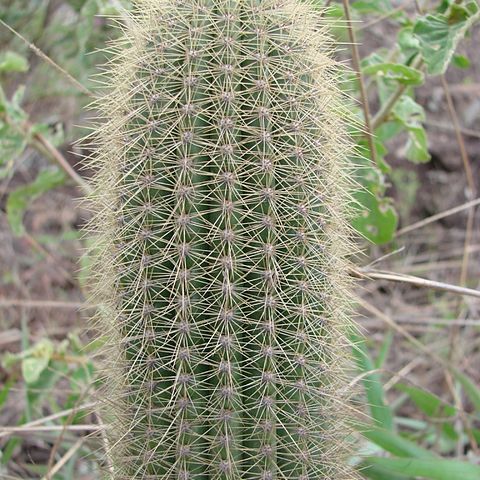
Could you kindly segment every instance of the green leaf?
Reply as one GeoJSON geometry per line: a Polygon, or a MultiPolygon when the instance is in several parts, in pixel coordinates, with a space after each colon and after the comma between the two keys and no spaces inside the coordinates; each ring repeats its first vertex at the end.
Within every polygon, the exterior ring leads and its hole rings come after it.
{"type": "Polygon", "coordinates": [[[397,42],[401,52],[407,59],[411,59],[420,49],[420,42],[418,38],[414,35],[413,30],[413,26],[409,25],[399,30],[397,37],[397,42]]]}
{"type": "Polygon", "coordinates": [[[393,110],[394,117],[400,121],[405,127],[416,126],[421,122],[425,120],[425,115],[423,107],[417,103],[415,101],[413,98],[407,95],[403,95],[396,103],[393,110]]]}
{"type": "Polygon", "coordinates": [[[8,398],[8,397],[10,390],[14,385],[16,380],[14,376],[10,374],[5,382],[0,391],[0,407],[2,407],[8,398]]]}
{"type": "Polygon", "coordinates": [[[354,359],[360,372],[369,374],[364,377],[363,382],[371,415],[376,425],[387,430],[393,430],[393,416],[391,410],[384,400],[384,393],[380,375],[377,373],[371,373],[375,368],[373,363],[368,353],[364,340],[357,336],[352,337],[354,344],[353,351],[354,359]]]}
{"type": "Polygon", "coordinates": [[[370,241],[378,245],[384,244],[389,242],[393,239],[398,223],[398,216],[393,205],[393,201],[389,198],[382,198],[369,191],[357,191],[354,196],[359,205],[355,207],[357,210],[357,214],[351,223],[354,229],[370,241]]]}
{"type": "Polygon", "coordinates": [[[452,370],[454,376],[460,383],[464,387],[465,392],[478,413],[480,413],[480,388],[476,386],[476,384],[467,376],[461,372],[455,369],[452,370]]]}
{"type": "Polygon", "coordinates": [[[17,363],[23,358],[22,354],[23,352],[18,353],[6,352],[2,355],[1,365],[4,369],[8,369],[17,363]]]}
{"type": "Polygon", "coordinates": [[[25,86],[21,85],[17,89],[10,100],[7,99],[4,92],[0,85],[0,112],[4,112],[12,123],[17,124],[23,122],[27,118],[27,114],[21,107],[21,103],[23,99],[25,92],[25,86]]]}
{"type": "Polygon", "coordinates": [[[383,142],[387,142],[403,131],[404,127],[402,123],[397,120],[393,121],[389,121],[384,123],[379,126],[375,131],[375,137],[383,142]]]}
{"type": "Polygon", "coordinates": [[[378,166],[369,161],[370,153],[366,140],[361,140],[357,146],[356,155],[352,160],[357,167],[356,172],[356,179],[363,188],[357,189],[354,195],[356,203],[354,205],[355,215],[351,222],[353,227],[363,236],[375,244],[383,244],[392,240],[397,227],[398,217],[393,205],[392,199],[384,196],[386,188],[383,172],[387,172],[390,167],[382,160],[385,150],[382,142],[375,142],[378,166]]]}
{"type": "Polygon", "coordinates": [[[392,6],[389,0],[357,0],[351,3],[351,7],[357,11],[361,14],[377,13],[388,12],[392,10],[392,6]]]}
{"type": "Polygon", "coordinates": [[[93,30],[94,22],[94,18],[98,11],[98,6],[96,0],[87,0],[81,9],[76,31],[77,40],[79,47],[80,54],[84,54],[86,50],[86,46],[89,39],[92,34],[93,30]]]}
{"type": "Polygon", "coordinates": [[[421,389],[403,384],[397,384],[396,387],[399,390],[405,393],[410,397],[417,407],[427,415],[431,417],[436,417],[441,413],[442,407],[444,403],[439,397],[431,393],[421,389]]]}
{"type": "Polygon", "coordinates": [[[91,384],[92,379],[94,374],[94,367],[92,362],[88,361],[88,362],[84,364],[80,364],[78,368],[76,368],[70,376],[70,384],[72,391],[77,392],[82,392],[85,386],[91,384]]]}
{"type": "Polygon", "coordinates": [[[21,366],[24,379],[27,384],[32,384],[38,381],[43,371],[47,368],[54,350],[54,347],[51,341],[47,339],[42,339],[35,345],[22,353],[23,356],[21,366]]]}
{"type": "Polygon", "coordinates": [[[367,67],[369,66],[373,66],[379,64],[385,63],[386,59],[388,55],[388,51],[382,49],[378,49],[380,50],[375,51],[362,59],[361,62],[361,66],[362,70],[367,67]]]}
{"type": "Polygon", "coordinates": [[[454,54],[452,61],[452,64],[456,67],[462,69],[467,69],[471,66],[471,62],[470,61],[466,56],[458,54],[454,54]]]}
{"type": "Polygon", "coordinates": [[[431,157],[428,151],[428,140],[424,129],[421,122],[425,121],[425,114],[422,106],[416,103],[414,99],[407,95],[403,95],[397,102],[392,111],[392,116],[408,131],[408,138],[405,147],[405,154],[407,159],[415,163],[424,163],[429,161],[431,157]]]}
{"type": "Polygon", "coordinates": [[[27,145],[27,139],[22,132],[21,125],[27,117],[27,115],[20,106],[25,90],[23,86],[18,87],[13,95],[11,100],[7,99],[3,90],[0,84],[0,113],[2,114],[0,120],[0,179],[5,178],[13,169],[15,159],[22,154],[27,145]]]}
{"type": "Polygon", "coordinates": [[[30,357],[22,360],[21,366],[22,368],[22,374],[24,379],[27,384],[33,384],[39,379],[41,374],[45,369],[48,365],[50,360],[48,357],[30,357]]]}
{"type": "Polygon", "coordinates": [[[394,335],[393,330],[388,330],[388,332],[384,335],[384,339],[380,348],[379,354],[375,360],[375,368],[379,369],[383,367],[390,350],[393,341],[394,335]]]}
{"type": "Polygon", "coordinates": [[[7,215],[8,220],[14,234],[21,237],[25,232],[23,221],[23,216],[25,211],[28,207],[29,203],[45,192],[56,187],[64,182],[65,176],[63,172],[57,169],[50,168],[41,171],[33,182],[27,185],[14,190],[8,197],[6,205],[7,215]]]}
{"type": "Polygon", "coordinates": [[[68,367],[65,363],[53,362],[51,359],[49,366],[42,371],[40,376],[37,381],[29,386],[30,388],[27,394],[27,397],[32,406],[33,405],[40,403],[41,399],[51,394],[53,386],[58,382],[60,378],[64,378],[68,373],[68,367]]]}
{"type": "MultiPolygon", "coordinates": [[[[331,33],[334,38],[338,41],[347,41],[348,37],[348,31],[346,23],[344,20],[344,11],[343,6],[339,4],[332,1],[328,8],[324,12],[326,19],[332,19],[331,26],[331,33]]],[[[323,10],[323,6],[322,2],[314,3],[312,1],[312,5],[318,5],[318,8],[323,10]]]]}
{"type": "Polygon", "coordinates": [[[369,65],[362,69],[365,75],[375,75],[378,77],[382,77],[387,80],[394,80],[402,84],[418,86],[424,83],[424,76],[422,72],[414,68],[402,64],[392,63],[377,63],[379,64],[369,65]]]}
{"type": "Polygon", "coordinates": [[[420,49],[422,57],[427,66],[428,73],[432,75],[438,75],[445,72],[458,44],[472,24],[480,18],[480,13],[478,5],[475,0],[463,4],[452,3],[448,15],[441,13],[429,14],[418,19],[414,27],[413,32],[420,42],[420,49]]]}
{"type": "Polygon", "coordinates": [[[0,73],[15,72],[24,72],[28,71],[29,66],[26,58],[12,51],[7,51],[0,55],[0,73]]]}
{"type": "Polygon", "coordinates": [[[12,436],[7,442],[5,446],[3,447],[1,451],[2,455],[0,457],[0,461],[2,465],[6,465],[8,463],[18,447],[21,443],[21,439],[18,437],[12,436]]]}
{"type": "Polygon", "coordinates": [[[35,123],[31,125],[30,130],[30,135],[40,134],[47,138],[54,146],[58,146],[65,142],[65,135],[62,123],[60,122],[52,126],[47,124],[39,123],[35,123]]]}
{"type": "Polygon", "coordinates": [[[373,464],[367,461],[363,461],[358,468],[363,476],[372,480],[410,480],[411,477],[403,475],[396,474],[385,468],[379,465],[373,464]]]}
{"type": "Polygon", "coordinates": [[[408,128],[408,138],[407,142],[405,146],[405,155],[408,160],[414,163],[425,163],[430,161],[431,157],[428,151],[428,141],[426,133],[422,126],[418,126],[414,127],[413,126],[408,128]]]}
{"type": "Polygon", "coordinates": [[[478,480],[480,477],[480,466],[456,460],[449,460],[437,458],[431,460],[427,459],[409,458],[402,459],[392,458],[369,457],[366,461],[369,464],[379,466],[395,474],[399,474],[425,478],[433,480],[478,480]]]}
{"type": "Polygon", "coordinates": [[[99,15],[103,16],[107,16],[110,18],[117,16],[117,17],[122,14],[124,10],[130,10],[131,6],[128,1],[122,0],[118,0],[120,1],[114,3],[110,0],[97,0],[97,3],[99,11],[99,15]]]}
{"type": "Polygon", "coordinates": [[[383,429],[373,427],[366,430],[362,430],[361,432],[363,436],[386,451],[394,455],[402,457],[424,458],[422,459],[437,458],[434,454],[427,450],[419,446],[415,443],[402,437],[394,432],[383,429]]]}
{"type": "Polygon", "coordinates": [[[27,141],[23,135],[15,130],[9,125],[0,121],[0,179],[6,177],[13,169],[15,159],[19,157],[23,152],[27,145],[27,141]]]}

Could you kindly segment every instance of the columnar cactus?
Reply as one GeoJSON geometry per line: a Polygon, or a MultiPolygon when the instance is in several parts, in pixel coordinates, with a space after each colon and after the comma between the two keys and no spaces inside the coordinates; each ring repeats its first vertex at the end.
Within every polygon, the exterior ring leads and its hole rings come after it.
{"type": "Polygon", "coordinates": [[[110,344],[105,369],[107,434],[112,478],[162,480],[340,480],[354,478],[345,461],[343,445],[347,435],[345,361],[347,355],[348,289],[346,253],[350,250],[345,215],[350,200],[342,101],[336,64],[330,57],[330,42],[319,13],[298,0],[141,0],[129,18],[122,39],[113,45],[114,60],[103,77],[109,92],[97,103],[106,120],[98,130],[101,145],[95,156],[97,213],[93,222],[97,235],[97,292],[104,307],[99,315],[110,344]]]}

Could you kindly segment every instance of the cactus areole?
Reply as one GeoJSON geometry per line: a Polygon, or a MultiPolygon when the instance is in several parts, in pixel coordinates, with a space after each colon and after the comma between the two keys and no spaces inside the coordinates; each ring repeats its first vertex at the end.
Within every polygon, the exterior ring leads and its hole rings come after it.
{"type": "Polygon", "coordinates": [[[291,0],[142,0],[124,22],[122,38],[112,45],[113,59],[102,76],[108,92],[96,103],[104,120],[95,133],[99,146],[93,160],[98,172],[94,182],[96,214],[94,219],[97,297],[104,305],[98,317],[108,342],[104,368],[104,413],[110,478],[117,480],[341,480],[354,478],[345,460],[344,445],[347,436],[345,362],[347,356],[348,288],[346,254],[350,251],[345,215],[350,200],[345,137],[345,109],[338,85],[338,67],[330,57],[331,45],[321,13],[302,2],[291,0]]]}

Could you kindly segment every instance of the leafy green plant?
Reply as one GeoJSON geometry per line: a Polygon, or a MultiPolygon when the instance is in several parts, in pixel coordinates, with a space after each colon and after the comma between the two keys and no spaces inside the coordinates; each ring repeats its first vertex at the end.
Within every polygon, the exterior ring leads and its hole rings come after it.
{"type": "MultiPolygon", "coordinates": [[[[31,347],[24,338],[25,348],[16,354],[6,353],[2,358],[2,368],[11,372],[9,377],[0,393],[0,408],[8,400],[9,394],[16,380],[16,376],[20,374],[26,386],[25,395],[25,410],[19,421],[19,425],[28,424],[41,413],[43,403],[47,398],[50,405],[60,412],[65,411],[64,415],[54,415],[55,419],[62,425],[82,424],[88,412],[79,407],[79,401],[83,401],[85,394],[91,386],[94,376],[94,369],[93,362],[84,355],[85,349],[75,334],[70,334],[68,338],[58,343],[45,337],[31,347]],[[61,390],[68,394],[64,400],[60,400],[52,395],[56,385],[68,378],[68,384],[61,385],[61,390]],[[68,412],[73,408],[73,414],[68,412]]],[[[2,448],[2,454],[0,458],[0,473],[3,465],[9,462],[16,449],[21,443],[21,437],[11,436],[2,448]]],[[[44,422],[32,422],[37,425],[44,422]]],[[[31,465],[33,471],[36,465],[31,465]]]]}
{"type": "MultiPolygon", "coordinates": [[[[454,2],[448,0],[442,2],[430,12],[423,12],[413,18],[402,9],[395,8],[390,0],[379,2],[353,2],[351,6],[355,19],[376,12],[381,12],[398,26],[396,42],[390,51],[383,47],[361,60],[361,71],[368,89],[376,88],[380,109],[371,117],[372,130],[370,134],[374,136],[374,152],[363,139],[357,150],[365,160],[354,158],[355,163],[362,165],[357,177],[366,190],[357,192],[358,214],[353,221],[355,228],[367,239],[377,244],[388,243],[394,238],[398,217],[393,200],[385,196],[391,169],[384,161],[391,139],[407,135],[403,150],[406,159],[414,163],[424,163],[430,160],[427,135],[423,126],[425,116],[422,106],[415,102],[415,89],[423,85],[429,77],[443,74],[452,60],[455,65],[467,66],[469,61],[464,56],[454,56],[457,46],[480,16],[477,1],[454,2]]],[[[341,7],[337,6],[329,15],[336,17],[341,16],[341,7]]],[[[358,116],[365,120],[364,111],[358,107],[358,116]]],[[[361,138],[360,131],[355,134],[361,138]]]]}
{"type": "MultiPolygon", "coordinates": [[[[421,444],[430,446],[433,439],[443,445],[446,453],[452,452],[459,440],[454,427],[455,418],[458,413],[454,407],[446,403],[436,395],[422,389],[410,385],[398,384],[397,389],[405,393],[412,402],[430,421],[418,424],[407,423],[408,429],[402,429],[402,418],[395,416],[395,408],[386,404],[384,390],[380,375],[374,371],[374,364],[362,339],[357,337],[355,341],[355,356],[358,369],[362,373],[364,386],[372,420],[371,425],[359,425],[358,429],[371,446],[365,448],[365,452],[372,452],[372,446],[379,450],[379,455],[368,454],[358,457],[357,467],[364,477],[373,480],[383,480],[400,479],[411,480],[418,477],[434,480],[445,480],[453,478],[476,479],[480,474],[480,466],[462,461],[440,458],[437,453],[421,444]],[[413,426],[417,431],[415,435],[410,434],[413,426]],[[383,453],[389,453],[390,457],[385,457],[383,453]]],[[[473,404],[478,408],[479,388],[464,374],[453,370],[454,375],[460,380],[473,404]]]]}

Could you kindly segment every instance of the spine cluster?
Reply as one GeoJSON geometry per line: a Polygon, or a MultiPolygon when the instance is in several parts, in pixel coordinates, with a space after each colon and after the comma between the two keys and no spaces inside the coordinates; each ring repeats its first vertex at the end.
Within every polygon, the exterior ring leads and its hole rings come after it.
{"type": "Polygon", "coordinates": [[[97,104],[106,120],[98,130],[101,145],[96,154],[95,215],[97,295],[105,306],[99,314],[103,332],[109,340],[105,369],[105,415],[113,480],[344,480],[354,478],[344,460],[344,440],[348,433],[345,420],[348,292],[346,255],[350,249],[345,218],[349,202],[343,110],[335,63],[329,56],[329,40],[316,12],[296,0],[142,0],[130,18],[122,39],[112,46],[115,58],[103,77],[109,92],[97,104]]]}

